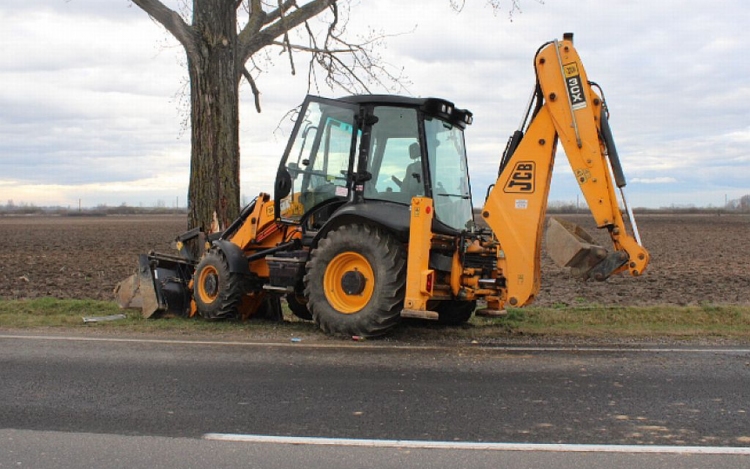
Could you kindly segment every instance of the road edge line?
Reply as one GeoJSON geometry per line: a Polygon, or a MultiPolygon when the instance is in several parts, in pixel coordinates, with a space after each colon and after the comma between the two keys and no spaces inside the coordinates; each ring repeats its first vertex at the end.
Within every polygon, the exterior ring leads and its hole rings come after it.
{"type": "Polygon", "coordinates": [[[421,449],[469,450],[492,451],[519,451],[629,453],[689,454],[724,455],[750,455],[750,447],[673,446],[627,445],[573,444],[501,443],[495,442],[441,441],[413,440],[390,440],[280,436],[220,433],[207,433],[202,436],[203,440],[215,441],[320,446],[333,446],[379,448],[421,449]]]}

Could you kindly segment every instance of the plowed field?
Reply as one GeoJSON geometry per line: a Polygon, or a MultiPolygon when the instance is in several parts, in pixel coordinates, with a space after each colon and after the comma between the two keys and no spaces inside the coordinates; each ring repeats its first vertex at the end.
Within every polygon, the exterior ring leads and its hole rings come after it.
{"type": "MultiPolygon", "coordinates": [[[[593,303],[635,305],[672,304],[680,305],[704,303],[729,304],[750,304],[750,215],[650,215],[638,217],[639,227],[644,244],[652,256],[651,266],[641,278],[620,275],[601,283],[575,281],[543,255],[542,289],[536,303],[540,305],[593,303]]],[[[112,291],[116,283],[131,274],[137,265],[137,255],[152,250],[169,253],[171,240],[184,230],[186,224],[183,216],[108,216],[104,217],[0,217],[0,239],[4,239],[4,246],[0,253],[0,299],[34,298],[38,297],[112,299],[112,291]]],[[[607,237],[594,229],[589,217],[568,217],[585,227],[606,246],[607,237]]]]}

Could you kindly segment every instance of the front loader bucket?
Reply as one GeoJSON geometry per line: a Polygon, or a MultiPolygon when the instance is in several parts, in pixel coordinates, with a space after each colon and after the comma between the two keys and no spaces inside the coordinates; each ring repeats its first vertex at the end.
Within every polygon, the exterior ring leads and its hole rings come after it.
{"type": "Polygon", "coordinates": [[[590,278],[590,272],[608,256],[605,248],[594,244],[594,240],[589,233],[575,223],[550,216],[547,223],[546,232],[546,245],[547,253],[558,266],[570,268],[573,276],[585,279],[590,278]]]}
{"type": "Polygon", "coordinates": [[[179,316],[186,316],[190,315],[191,292],[189,286],[194,268],[193,263],[180,258],[154,253],[139,255],[139,263],[137,272],[118,284],[114,291],[116,300],[121,308],[140,308],[144,318],[162,315],[166,313],[179,316]]]}
{"type": "Polygon", "coordinates": [[[142,297],[139,291],[139,278],[138,274],[134,274],[117,284],[114,290],[115,299],[121,309],[129,309],[127,308],[140,309],[142,306],[142,297]]]}

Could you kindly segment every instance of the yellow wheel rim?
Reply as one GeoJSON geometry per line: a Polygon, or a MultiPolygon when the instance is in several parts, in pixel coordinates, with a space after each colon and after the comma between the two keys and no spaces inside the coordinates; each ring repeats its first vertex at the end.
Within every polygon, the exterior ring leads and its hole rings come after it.
{"type": "Polygon", "coordinates": [[[324,275],[324,287],[326,298],[333,308],[341,313],[350,314],[360,311],[367,305],[372,297],[374,289],[374,273],[370,264],[364,256],[354,252],[344,252],[336,256],[329,262],[324,275]]]}
{"type": "Polygon", "coordinates": [[[201,270],[197,284],[197,291],[200,298],[204,303],[211,303],[217,299],[219,290],[219,274],[217,268],[211,265],[207,265],[201,270]]]}

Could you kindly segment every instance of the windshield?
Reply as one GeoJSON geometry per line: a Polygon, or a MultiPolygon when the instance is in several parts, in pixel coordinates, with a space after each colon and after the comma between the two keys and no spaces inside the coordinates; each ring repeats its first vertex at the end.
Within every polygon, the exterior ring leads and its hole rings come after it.
{"type": "Polygon", "coordinates": [[[436,219],[456,230],[468,229],[473,218],[470,189],[463,132],[459,128],[437,119],[425,119],[425,130],[436,219]]]}

